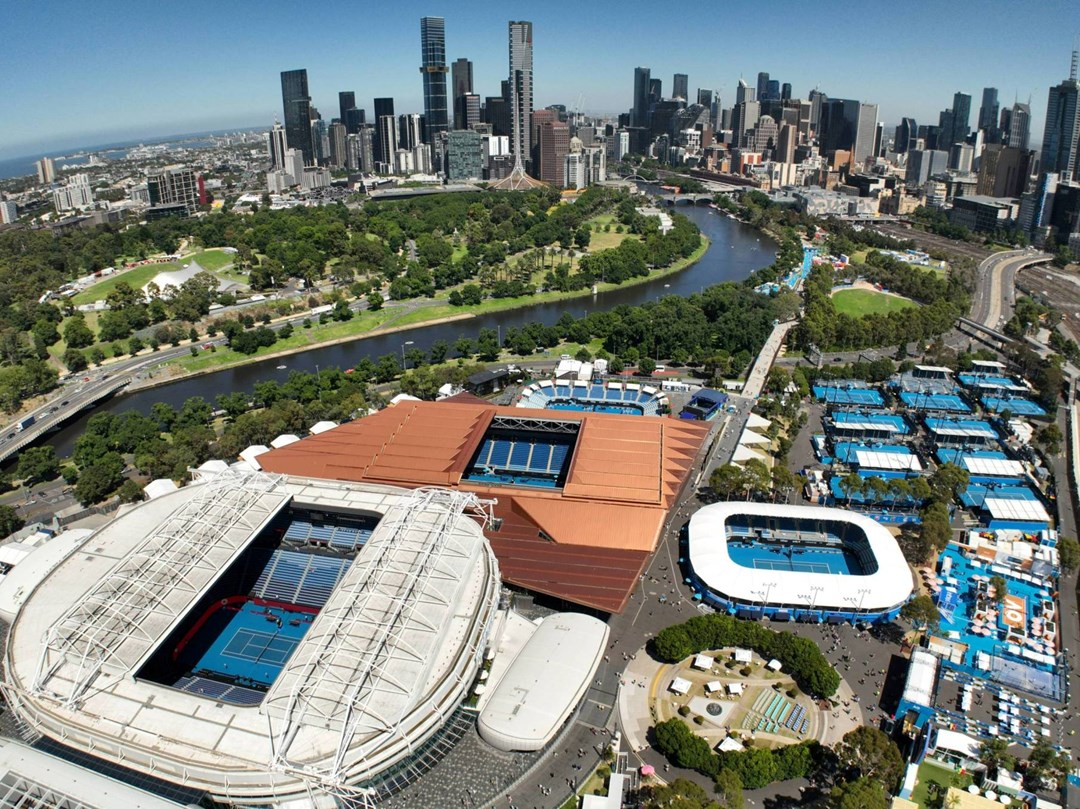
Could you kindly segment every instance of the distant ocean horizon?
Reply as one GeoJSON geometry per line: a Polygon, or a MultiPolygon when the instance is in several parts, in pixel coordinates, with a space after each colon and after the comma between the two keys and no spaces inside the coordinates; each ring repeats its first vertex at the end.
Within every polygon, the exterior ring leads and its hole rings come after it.
{"type": "Polygon", "coordinates": [[[126,156],[127,151],[141,145],[158,145],[195,138],[226,135],[226,134],[253,131],[259,127],[233,128],[185,133],[149,138],[140,138],[94,145],[74,147],[8,159],[0,160],[0,180],[37,174],[35,163],[43,157],[59,158],[71,156],[71,160],[63,161],[72,165],[86,164],[88,153],[112,152],[115,160],[126,156]]]}

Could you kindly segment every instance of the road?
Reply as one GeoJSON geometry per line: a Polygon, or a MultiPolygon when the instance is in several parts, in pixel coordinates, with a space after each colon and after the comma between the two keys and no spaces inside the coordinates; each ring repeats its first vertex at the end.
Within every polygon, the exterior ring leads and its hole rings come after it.
{"type": "Polygon", "coordinates": [[[1017,273],[1021,268],[1051,260],[1052,256],[1032,250],[1016,250],[996,253],[985,259],[978,267],[975,291],[973,297],[970,319],[974,320],[994,329],[1000,329],[1011,316],[1015,300],[1015,286],[1017,273]]]}

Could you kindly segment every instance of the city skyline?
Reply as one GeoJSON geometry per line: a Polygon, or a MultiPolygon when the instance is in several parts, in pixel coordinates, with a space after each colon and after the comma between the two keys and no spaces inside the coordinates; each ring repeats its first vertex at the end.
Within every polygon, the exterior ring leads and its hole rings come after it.
{"type": "MultiPolygon", "coordinates": [[[[329,3],[314,10],[309,27],[324,36],[301,46],[272,12],[257,19],[201,1],[179,8],[150,8],[119,0],[110,5],[131,11],[97,16],[87,7],[61,2],[60,8],[19,7],[9,11],[14,35],[0,60],[0,92],[19,113],[0,127],[0,159],[118,140],[214,129],[270,125],[281,110],[279,73],[297,67],[307,68],[312,102],[329,119],[337,108],[337,92],[350,89],[370,115],[373,97],[394,97],[400,111],[423,112],[423,92],[416,59],[418,20],[438,10],[409,2],[367,10],[363,30],[350,41],[350,28],[330,21],[345,5],[329,3]],[[149,24],[182,31],[204,10],[216,26],[193,28],[206,55],[179,72],[173,60],[160,60],[156,42],[142,33],[149,24]],[[50,42],[17,33],[50,30],[50,42]],[[101,41],[124,42],[123,48],[100,48],[101,41]]],[[[536,72],[535,107],[583,102],[583,110],[597,115],[624,112],[632,108],[633,69],[648,65],[670,95],[673,73],[689,74],[689,96],[699,88],[719,90],[725,105],[731,103],[739,76],[751,82],[761,70],[792,86],[795,97],[805,97],[815,85],[831,97],[855,98],[879,105],[881,120],[890,128],[906,116],[930,123],[958,90],[980,99],[982,87],[998,87],[1000,104],[1032,101],[1033,143],[1041,140],[1048,88],[1066,78],[1074,32],[1019,18],[1003,4],[955,4],[942,9],[923,2],[904,11],[911,19],[930,14],[936,25],[890,28],[888,39],[866,22],[867,14],[847,15],[833,5],[799,10],[800,30],[792,35],[792,47],[762,51],[756,40],[725,34],[740,29],[735,19],[718,25],[708,41],[722,46],[717,57],[710,47],[671,50],[669,37],[656,37],[643,3],[602,3],[586,10],[573,6],[581,25],[562,25],[569,4],[537,8],[513,2],[497,12],[467,8],[446,13],[446,63],[465,57],[474,63],[474,89],[481,97],[498,94],[500,81],[506,78],[505,34],[508,20],[522,19],[534,22],[536,72]],[[984,44],[997,38],[1005,25],[1012,39],[1007,53],[1024,53],[1014,63],[984,44]],[[844,43],[810,52],[801,42],[844,43]],[[618,48],[601,45],[608,40],[617,19],[618,48]],[[926,59],[900,58],[916,46],[926,59]]],[[[789,32],[795,4],[781,3],[753,12],[755,24],[789,32]]],[[[1043,11],[1068,13],[1068,2],[1048,2],[1043,11]]]]}

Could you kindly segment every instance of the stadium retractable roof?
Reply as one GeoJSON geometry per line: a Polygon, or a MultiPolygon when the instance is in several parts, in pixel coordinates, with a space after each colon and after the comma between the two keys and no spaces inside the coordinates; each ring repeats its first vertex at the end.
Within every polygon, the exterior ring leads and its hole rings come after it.
{"type": "Polygon", "coordinates": [[[103,672],[120,676],[129,671],[152,649],[160,637],[185,615],[191,604],[213,579],[217,578],[249,543],[251,537],[285,505],[290,497],[281,485],[284,476],[248,475],[232,471],[220,474],[156,528],[89,591],[86,597],[67,610],[47,631],[31,692],[38,696],[50,696],[69,707],[76,705],[89,687],[103,672]]]}

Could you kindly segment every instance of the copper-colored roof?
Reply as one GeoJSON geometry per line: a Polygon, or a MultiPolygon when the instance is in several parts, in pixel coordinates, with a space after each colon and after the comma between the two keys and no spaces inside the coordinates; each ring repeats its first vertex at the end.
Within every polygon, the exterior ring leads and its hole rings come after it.
{"type": "Polygon", "coordinates": [[[488,533],[507,582],[607,611],[622,610],[649,553],[654,550],[667,512],[687,478],[709,429],[707,425],[674,419],[567,411],[545,414],[474,402],[431,402],[405,401],[372,415],[261,455],[258,462],[265,470],[309,477],[384,483],[408,487],[431,485],[464,488],[499,501],[495,514],[503,519],[502,529],[488,533]],[[487,484],[462,478],[492,419],[498,415],[526,419],[531,416],[581,422],[565,484],[561,490],[487,484]]]}

